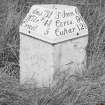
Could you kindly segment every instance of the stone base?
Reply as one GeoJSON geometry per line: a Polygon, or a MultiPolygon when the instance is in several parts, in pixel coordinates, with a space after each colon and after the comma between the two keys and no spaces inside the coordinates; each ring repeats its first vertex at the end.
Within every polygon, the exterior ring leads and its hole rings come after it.
{"type": "Polygon", "coordinates": [[[61,71],[70,69],[70,74],[72,74],[77,71],[77,72],[81,72],[81,71],[83,68],[83,63],[85,62],[86,56],[85,48],[87,44],[88,40],[88,37],[86,36],[76,39],[74,39],[62,42],[63,43],[58,43],[54,45],[51,44],[34,38],[30,37],[26,35],[20,35],[20,83],[22,84],[26,82],[28,83],[29,82],[36,85],[36,86],[41,87],[48,87],[52,85],[53,81],[54,74],[59,70],[61,71]]]}

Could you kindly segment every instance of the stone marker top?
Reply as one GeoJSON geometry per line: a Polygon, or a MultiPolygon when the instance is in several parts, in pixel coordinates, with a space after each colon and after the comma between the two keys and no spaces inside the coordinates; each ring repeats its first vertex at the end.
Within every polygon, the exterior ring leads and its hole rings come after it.
{"type": "Polygon", "coordinates": [[[71,39],[78,37],[80,37],[88,34],[88,30],[87,26],[84,21],[77,8],[78,7],[73,6],[61,5],[53,4],[50,4],[46,5],[33,5],[30,10],[26,17],[25,18],[20,26],[19,32],[36,38],[40,39],[44,41],[46,41],[53,44],[54,43],[56,43],[71,39]]]}

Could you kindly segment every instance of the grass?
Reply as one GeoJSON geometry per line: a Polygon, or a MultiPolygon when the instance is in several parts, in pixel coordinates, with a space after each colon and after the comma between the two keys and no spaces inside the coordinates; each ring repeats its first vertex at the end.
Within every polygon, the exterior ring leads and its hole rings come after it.
{"type": "Polygon", "coordinates": [[[104,105],[105,103],[105,76],[99,80],[90,81],[92,80],[90,79],[79,75],[75,75],[69,76],[69,77],[65,79],[64,77],[58,81],[57,85],[51,88],[39,88],[39,89],[35,87],[34,88],[26,87],[25,85],[21,85],[14,79],[4,75],[3,74],[0,78],[0,104],[3,105],[104,105]]]}
{"type": "Polygon", "coordinates": [[[105,105],[105,58],[105,5],[105,0],[1,0],[0,7],[0,75],[0,105],[105,105]],[[82,75],[78,73],[77,73],[73,75],[72,76],[67,73],[61,73],[58,79],[58,82],[51,88],[43,88],[39,89],[35,87],[33,88],[29,87],[25,87],[25,83],[24,85],[20,85],[18,80],[19,78],[19,31],[18,27],[22,20],[25,16],[32,4],[40,4],[42,3],[52,3],[63,4],[74,5],[78,7],[88,26],[89,30],[89,37],[88,44],[86,49],[87,57],[87,68],[85,72],[84,71],[82,75]]]}

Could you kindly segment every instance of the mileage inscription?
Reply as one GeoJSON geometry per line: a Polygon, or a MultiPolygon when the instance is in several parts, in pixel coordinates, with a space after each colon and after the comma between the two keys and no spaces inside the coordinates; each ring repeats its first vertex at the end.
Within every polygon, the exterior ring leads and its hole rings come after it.
{"type": "Polygon", "coordinates": [[[24,22],[24,27],[31,31],[37,32],[39,34],[43,36],[43,35],[47,36],[46,35],[50,37],[50,35],[53,35],[59,37],[61,36],[62,37],[77,35],[77,36],[81,34],[76,34],[85,29],[87,29],[87,27],[77,8],[73,9],[75,10],[67,9],[60,9],[62,10],[56,9],[51,9],[51,10],[48,8],[44,8],[36,7],[36,9],[35,7],[25,19],[24,22]]]}

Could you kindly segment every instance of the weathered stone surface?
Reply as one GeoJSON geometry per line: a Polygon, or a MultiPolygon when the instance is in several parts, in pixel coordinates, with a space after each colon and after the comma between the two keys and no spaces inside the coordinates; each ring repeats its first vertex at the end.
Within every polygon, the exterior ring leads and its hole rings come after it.
{"type": "Polygon", "coordinates": [[[38,82],[38,85],[43,86],[48,86],[52,80],[52,76],[54,71],[53,52],[54,52],[53,47],[53,46],[49,44],[39,40],[32,38],[31,38],[28,36],[24,35],[20,35],[20,79],[22,83],[27,82],[25,81],[32,82],[34,81],[35,82],[33,83],[38,82]]]}
{"type": "MultiPolygon", "coordinates": [[[[88,40],[88,30],[86,25],[80,16],[79,12],[76,12],[79,14],[74,13],[77,8],[72,6],[54,5],[44,5],[38,6],[40,5],[36,5],[34,6],[33,6],[29,13],[23,21],[23,23],[20,27],[20,81],[21,83],[28,82],[36,84],[39,87],[48,87],[52,85],[54,75],[57,70],[61,71],[70,69],[70,74],[72,74],[76,72],[76,71],[81,72],[82,68],[83,68],[86,57],[85,47],[86,47],[88,40]],[[58,15],[53,15],[46,21],[47,17],[44,21],[38,21],[40,22],[36,24],[36,20],[32,18],[31,17],[31,21],[29,18],[30,14],[34,12],[32,11],[35,10],[35,15],[31,15],[32,16],[36,16],[36,12],[39,16],[44,13],[39,11],[46,11],[57,14],[58,15]],[[48,33],[49,34],[44,35],[45,32],[48,27],[51,29],[48,33]],[[48,20],[52,19],[51,24],[46,22],[50,21],[48,20]],[[84,26],[80,28],[81,23],[84,26]],[[78,19],[76,20],[76,16],[78,16],[79,20],[78,19]],[[30,28],[25,26],[31,25],[30,28]],[[47,25],[49,26],[44,26],[45,22],[47,25]],[[37,26],[37,29],[32,28],[37,26]],[[59,34],[58,36],[58,30],[60,29],[59,34]],[[57,16],[57,19],[55,19],[55,16],[57,16]],[[77,20],[80,22],[78,23],[77,24],[77,20]],[[64,17],[67,15],[69,17],[64,17]],[[67,14],[65,13],[68,12],[67,14]]],[[[43,19],[42,17],[40,18],[36,18],[39,19],[43,19]]]]}
{"type": "Polygon", "coordinates": [[[78,37],[83,36],[88,34],[88,30],[86,25],[77,8],[73,6],[59,5],[54,5],[48,4],[50,5],[36,5],[32,6],[32,7],[24,20],[22,25],[20,27],[20,32],[36,38],[46,41],[50,43],[56,43],[70,39],[72,39],[78,37]]]}

